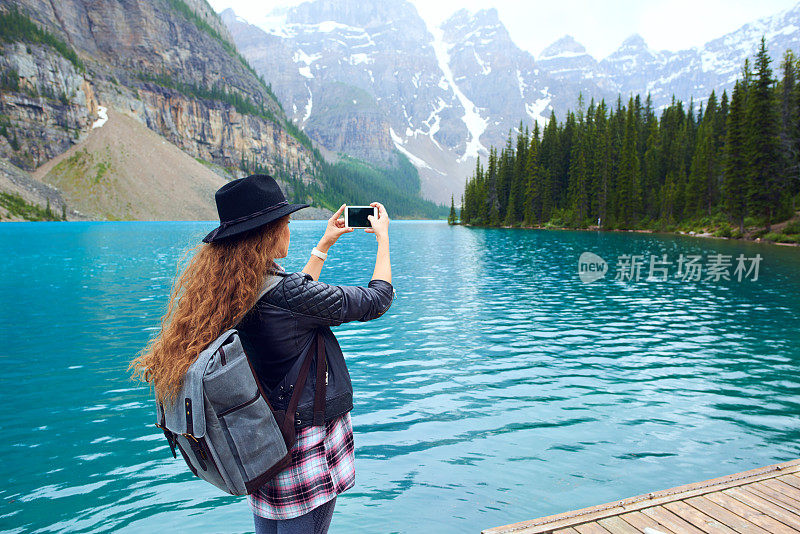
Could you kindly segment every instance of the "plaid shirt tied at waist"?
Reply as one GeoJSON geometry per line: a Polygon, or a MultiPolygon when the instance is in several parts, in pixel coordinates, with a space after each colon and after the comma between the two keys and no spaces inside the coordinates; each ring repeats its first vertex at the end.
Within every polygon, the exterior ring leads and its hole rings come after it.
{"type": "Polygon", "coordinates": [[[355,485],[354,441],[350,413],[346,413],[328,422],[323,426],[313,426],[300,429],[297,433],[296,443],[292,449],[292,463],[275,477],[262,486],[258,491],[248,496],[248,501],[254,514],[268,519],[288,519],[300,516],[331,499],[355,485]]]}

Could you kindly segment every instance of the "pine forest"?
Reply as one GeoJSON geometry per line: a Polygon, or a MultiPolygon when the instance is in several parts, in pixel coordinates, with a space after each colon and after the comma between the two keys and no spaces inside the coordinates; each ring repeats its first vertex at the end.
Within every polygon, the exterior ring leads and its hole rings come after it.
{"type": "MultiPolygon", "coordinates": [[[[711,92],[706,102],[695,111],[695,106],[673,99],[657,118],[649,97],[630,96],[626,105],[619,95],[613,108],[604,101],[586,103],[579,97],[577,113],[571,110],[560,124],[553,113],[541,132],[537,121],[531,131],[521,123],[515,138],[511,132],[504,148],[491,147],[486,163],[479,159],[473,174],[467,181],[462,198],[461,223],[477,226],[512,226],[623,229],[647,229],[658,231],[711,228],[722,237],[740,237],[755,225],[759,236],[770,234],[775,224],[793,217],[800,201],[800,115],[799,58],[789,50],[783,55],[778,80],[774,76],[764,37],[752,63],[747,59],[731,94],[711,92]]],[[[800,224],[792,222],[775,241],[800,242],[800,224]]],[[[452,208],[449,222],[456,222],[452,208]]]]}

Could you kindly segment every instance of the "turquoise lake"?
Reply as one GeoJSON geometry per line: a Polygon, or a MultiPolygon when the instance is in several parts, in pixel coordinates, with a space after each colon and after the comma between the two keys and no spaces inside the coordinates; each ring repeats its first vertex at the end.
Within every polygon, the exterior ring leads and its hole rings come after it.
{"type": "MultiPolygon", "coordinates": [[[[338,497],[330,533],[470,532],[601,503],[800,457],[800,248],[668,235],[450,227],[443,221],[396,221],[390,225],[393,284],[398,295],[389,311],[376,321],[334,327],[353,379],[357,486],[338,497]],[[646,279],[650,255],[676,263],[681,256],[715,256],[761,258],[757,277],[724,279],[682,280],[672,267],[666,280],[646,279]],[[609,262],[608,276],[587,284],[578,277],[578,258],[589,251],[609,262]],[[640,280],[614,280],[625,255],[641,255],[647,260],[640,280]]],[[[232,497],[193,476],[182,461],[173,459],[163,435],[153,426],[154,412],[148,387],[130,380],[126,365],[154,332],[161,316],[180,253],[216,226],[212,222],[134,223],[5,223],[0,226],[0,247],[6,251],[0,273],[1,361],[0,530],[10,532],[253,532],[252,515],[244,497],[232,497]]],[[[343,236],[330,252],[320,279],[331,284],[366,285],[372,275],[376,246],[374,237],[357,231],[343,236]]],[[[293,221],[289,256],[280,262],[289,271],[300,271],[323,232],[326,221],[293,221]]]]}

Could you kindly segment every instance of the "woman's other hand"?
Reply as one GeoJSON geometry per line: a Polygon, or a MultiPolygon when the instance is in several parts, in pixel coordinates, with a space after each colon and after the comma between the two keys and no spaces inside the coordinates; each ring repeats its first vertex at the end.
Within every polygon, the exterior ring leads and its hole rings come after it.
{"type": "Polygon", "coordinates": [[[388,233],[389,219],[388,214],[384,206],[378,202],[372,202],[370,205],[378,208],[378,217],[376,220],[373,215],[369,215],[368,218],[373,228],[365,228],[365,232],[376,234],[376,239],[388,238],[388,233]]]}
{"type": "Polygon", "coordinates": [[[332,246],[342,234],[354,231],[354,228],[349,228],[345,227],[345,222],[343,217],[339,218],[346,205],[344,203],[328,220],[327,226],[324,234],[321,240],[321,243],[328,247],[332,246]]]}

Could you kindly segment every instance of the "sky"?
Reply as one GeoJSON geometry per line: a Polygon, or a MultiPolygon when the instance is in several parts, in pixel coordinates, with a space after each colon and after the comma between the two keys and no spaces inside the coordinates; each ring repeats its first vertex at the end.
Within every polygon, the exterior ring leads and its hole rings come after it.
{"type": "MultiPolygon", "coordinates": [[[[567,34],[571,35],[586,48],[589,53],[599,60],[608,56],[630,35],[637,33],[643,37],[651,49],[675,51],[701,45],[756,19],[774,14],[797,4],[798,0],[613,0],[609,2],[589,0],[410,0],[429,26],[437,25],[462,7],[472,12],[493,7],[497,9],[499,17],[518,46],[537,57],[548,45],[567,34]]],[[[300,0],[208,0],[217,12],[229,7],[252,24],[261,25],[267,14],[277,7],[298,4],[300,0]]]]}

